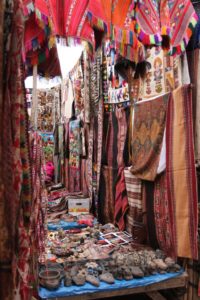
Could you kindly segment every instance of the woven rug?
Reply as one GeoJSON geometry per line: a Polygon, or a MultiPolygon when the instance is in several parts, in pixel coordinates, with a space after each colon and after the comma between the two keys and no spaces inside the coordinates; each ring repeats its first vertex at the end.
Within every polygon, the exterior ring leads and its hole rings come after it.
{"type": "Polygon", "coordinates": [[[141,179],[146,180],[154,181],[156,176],[159,163],[160,155],[161,150],[165,126],[166,112],[169,95],[168,93],[153,100],[147,101],[139,102],[135,105],[134,116],[134,121],[132,139],[131,143],[132,147],[132,165],[131,172],[137,177],[141,179]]]}
{"type": "Polygon", "coordinates": [[[193,128],[192,111],[192,90],[189,85],[185,85],[174,91],[170,99],[168,109],[166,129],[166,138],[167,160],[166,164],[167,186],[167,194],[170,207],[170,213],[172,216],[173,235],[174,239],[173,243],[176,245],[176,252],[177,256],[196,259],[198,255],[197,250],[197,214],[198,210],[197,203],[197,188],[195,164],[194,153],[193,128]]]}

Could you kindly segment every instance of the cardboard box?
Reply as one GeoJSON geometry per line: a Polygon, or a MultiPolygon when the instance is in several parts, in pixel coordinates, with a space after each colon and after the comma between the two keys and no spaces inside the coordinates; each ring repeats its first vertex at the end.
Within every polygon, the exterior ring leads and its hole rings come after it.
{"type": "Polygon", "coordinates": [[[88,198],[71,198],[69,199],[68,200],[68,213],[74,216],[82,214],[88,214],[90,211],[90,199],[88,198]]]}

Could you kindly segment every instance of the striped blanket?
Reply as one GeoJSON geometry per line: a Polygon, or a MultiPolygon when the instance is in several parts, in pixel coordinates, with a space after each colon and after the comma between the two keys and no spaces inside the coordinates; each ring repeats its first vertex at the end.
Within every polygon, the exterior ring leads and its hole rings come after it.
{"type": "Polygon", "coordinates": [[[173,242],[175,246],[177,256],[196,259],[198,255],[197,250],[197,226],[198,222],[197,217],[198,213],[197,200],[197,188],[195,164],[194,153],[193,128],[192,113],[192,91],[190,85],[185,85],[177,89],[172,93],[172,97],[170,98],[167,116],[166,133],[166,145],[167,153],[166,164],[167,186],[167,194],[170,207],[170,221],[173,227],[173,242]]]}
{"type": "Polygon", "coordinates": [[[126,217],[126,229],[128,232],[133,234],[133,238],[135,239],[142,238],[142,236],[141,232],[144,231],[143,217],[143,213],[142,192],[142,181],[134,176],[130,171],[129,168],[125,168],[124,171],[125,180],[127,193],[128,201],[128,209],[126,217]],[[140,231],[140,237],[136,236],[140,231]],[[139,231],[138,233],[138,229],[140,229],[139,231]]]}

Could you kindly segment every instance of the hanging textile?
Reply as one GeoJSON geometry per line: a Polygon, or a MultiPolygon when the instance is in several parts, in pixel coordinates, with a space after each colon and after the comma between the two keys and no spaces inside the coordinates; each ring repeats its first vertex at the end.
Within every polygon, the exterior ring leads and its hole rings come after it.
{"type": "Polygon", "coordinates": [[[154,209],[155,223],[157,239],[159,244],[159,248],[165,252],[168,256],[170,256],[174,257],[175,253],[175,246],[173,243],[173,236],[174,234],[172,226],[171,227],[173,215],[171,215],[167,193],[167,180],[165,172],[157,177],[155,181],[154,194],[154,209]]]}
{"type": "MultiPolygon", "coordinates": [[[[91,98],[90,92],[91,94],[90,87],[90,73],[91,75],[90,62],[89,57],[87,51],[85,51],[87,50],[83,51],[83,73],[84,79],[83,77],[84,85],[83,91],[84,105],[84,122],[86,123],[90,123],[91,110],[90,103],[90,96],[91,98]]],[[[99,80],[96,81],[97,86],[98,86],[99,80]]],[[[99,73],[100,71],[100,64],[99,66],[99,73]]]]}
{"type": "Polygon", "coordinates": [[[94,115],[98,115],[99,106],[99,102],[101,95],[101,54],[100,50],[97,52],[96,53],[94,59],[91,63],[90,78],[89,77],[90,82],[89,86],[90,90],[90,101],[91,113],[94,115]]]}
{"type": "Polygon", "coordinates": [[[14,242],[12,238],[14,238],[13,226],[14,220],[10,219],[10,213],[14,213],[8,209],[12,208],[11,197],[13,192],[13,198],[15,201],[15,197],[13,185],[12,152],[12,147],[11,130],[10,121],[8,118],[10,110],[10,103],[5,101],[4,96],[4,81],[6,76],[8,57],[8,50],[6,46],[11,33],[11,27],[13,16],[13,0],[6,1],[0,1],[1,8],[0,11],[0,125],[1,129],[0,134],[0,226],[1,230],[0,239],[0,264],[1,268],[0,281],[0,286],[5,288],[0,288],[0,298],[11,300],[13,299],[13,284],[12,269],[11,265],[12,261],[14,242]],[[5,139],[6,135],[3,129],[6,124],[7,131],[7,140],[5,139]],[[9,191],[5,188],[7,183],[9,187],[9,191]],[[5,112],[7,116],[3,116],[5,112]],[[8,161],[4,161],[4,159],[8,159],[8,161]],[[7,107],[8,111],[6,112],[7,107]],[[11,173],[4,173],[9,172],[11,173]]]}
{"type": "Polygon", "coordinates": [[[100,0],[94,1],[90,0],[88,7],[88,17],[92,27],[97,28],[107,33],[107,37],[116,43],[116,48],[119,53],[126,58],[136,62],[136,63],[144,59],[143,46],[138,40],[134,32],[133,22],[131,20],[131,0],[126,1],[120,0],[116,1],[106,0],[100,0]]]}
{"type": "Polygon", "coordinates": [[[134,111],[134,121],[132,137],[131,146],[132,144],[132,165],[131,172],[137,177],[141,179],[147,180],[154,181],[156,176],[160,158],[160,154],[162,146],[164,131],[165,127],[166,113],[169,96],[169,93],[152,100],[141,102],[136,103],[134,111]]]}
{"type": "Polygon", "coordinates": [[[102,166],[101,171],[100,181],[99,202],[99,210],[98,214],[99,218],[99,222],[103,224],[109,223],[113,223],[114,225],[115,218],[114,213],[115,215],[115,201],[116,181],[118,172],[118,168],[113,168],[109,166],[102,166]]]}
{"type": "Polygon", "coordinates": [[[94,33],[91,27],[87,18],[87,12],[88,0],[84,0],[80,1],[72,0],[66,1],[49,0],[49,4],[50,14],[52,18],[54,27],[55,35],[68,38],[74,38],[79,44],[83,40],[87,41],[94,48],[95,46],[94,33]]]}
{"type": "Polygon", "coordinates": [[[138,243],[142,243],[146,241],[146,230],[145,225],[143,221],[143,216],[144,210],[143,212],[142,193],[142,181],[134,176],[130,171],[129,168],[125,168],[124,171],[125,181],[128,200],[128,209],[126,217],[126,229],[128,232],[132,234],[134,241],[138,243]]]}
{"type": "Polygon", "coordinates": [[[24,51],[23,55],[27,65],[31,66],[35,64],[39,64],[43,62],[48,58],[50,49],[55,45],[55,39],[53,35],[53,27],[51,19],[49,13],[49,8],[46,0],[25,0],[23,3],[23,11],[26,18],[25,26],[24,41],[25,46],[23,50],[24,51]]]}
{"type": "Polygon", "coordinates": [[[106,165],[116,167],[120,167],[124,166],[124,158],[125,147],[129,146],[125,143],[127,135],[128,125],[129,121],[130,111],[129,107],[125,108],[116,108],[115,111],[104,114],[104,120],[103,127],[104,125],[103,134],[103,155],[102,159],[103,159],[102,163],[106,165]]]}
{"type": "Polygon", "coordinates": [[[195,152],[195,159],[198,166],[200,165],[200,121],[199,117],[200,113],[200,85],[199,81],[200,71],[200,50],[196,48],[193,52],[189,51],[188,54],[189,70],[190,72],[191,82],[193,85],[193,94],[192,92],[193,100],[193,114],[194,132],[195,152]]]}
{"type": "Polygon", "coordinates": [[[79,192],[80,190],[80,158],[81,150],[80,131],[80,121],[78,120],[71,120],[69,124],[69,175],[69,180],[70,182],[69,187],[69,191],[72,192],[79,192]]]}
{"type": "Polygon", "coordinates": [[[67,191],[69,191],[69,119],[66,119],[65,123],[64,127],[65,126],[64,144],[64,164],[65,168],[64,172],[65,176],[65,186],[67,191]]]}
{"type": "Polygon", "coordinates": [[[200,2],[196,1],[192,1],[193,5],[197,15],[198,15],[198,20],[197,24],[195,28],[195,30],[191,38],[187,47],[187,50],[191,51],[197,48],[200,48],[200,2]]]}
{"type": "Polygon", "coordinates": [[[70,79],[68,78],[67,80],[63,80],[62,84],[61,85],[61,94],[62,110],[61,108],[62,113],[62,117],[63,121],[66,119],[70,119],[72,116],[72,106],[74,99],[72,83],[70,79]]]}
{"type": "Polygon", "coordinates": [[[154,47],[150,49],[147,49],[146,54],[146,61],[150,64],[145,78],[143,83],[139,83],[142,85],[143,95],[141,95],[145,98],[150,98],[154,96],[169,92],[173,90],[182,84],[181,63],[181,57],[176,57],[170,56],[163,51],[161,47],[154,47]]]}
{"type": "Polygon", "coordinates": [[[37,90],[38,104],[38,112],[37,127],[39,131],[46,132],[53,132],[54,127],[56,123],[60,120],[61,115],[60,108],[60,86],[47,90],[43,89],[39,90],[40,89],[37,90]]]}
{"type": "Polygon", "coordinates": [[[192,110],[192,97],[191,88],[188,84],[175,90],[170,98],[167,117],[166,131],[167,145],[166,143],[167,163],[166,167],[167,183],[167,194],[170,205],[170,211],[173,215],[173,220],[172,224],[173,228],[173,242],[176,246],[176,252],[177,256],[197,259],[198,254],[197,251],[197,188],[194,155],[193,133],[192,110]]]}
{"type": "Polygon", "coordinates": [[[165,48],[171,49],[171,54],[179,54],[184,51],[187,45],[196,25],[198,18],[192,5],[190,0],[163,0],[157,1],[153,0],[141,1],[137,0],[135,5],[133,3],[133,13],[135,20],[135,30],[139,40],[145,45],[161,45],[165,48]]]}
{"type": "Polygon", "coordinates": [[[154,211],[154,182],[148,181],[144,181],[143,183],[145,187],[146,208],[146,216],[147,228],[148,244],[155,249],[159,248],[159,245],[156,232],[155,214],[154,211]]]}
{"type": "Polygon", "coordinates": [[[31,240],[33,249],[32,250],[34,255],[36,255],[41,261],[45,251],[45,234],[46,236],[45,227],[45,220],[47,200],[47,192],[45,188],[45,165],[43,151],[42,140],[38,133],[34,132],[30,134],[30,148],[31,152],[32,172],[32,183],[34,187],[33,192],[32,210],[30,231],[31,235],[31,240]]]}
{"type": "MultiPolygon", "coordinates": [[[[31,184],[31,173],[29,157],[27,129],[27,118],[25,102],[24,76],[21,53],[22,49],[24,29],[24,17],[22,11],[22,4],[19,0],[14,2],[13,15],[8,55],[7,55],[4,92],[4,99],[2,109],[2,140],[4,147],[2,155],[2,169],[4,176],[4,186],[3,197],[5,205],[5,212],[4,217],[7,223],[9,237],[6,241],[6,254],[4,258],[6,261],[9,254],[10,263],[12,263],[12,278],[13,282],[12,291],[17,290],[22,299],[28,299],[31,293],[29,277],[30,271],[30,242],[28,234],[28,229],[30,224],[32,187],[31,184]]],[[[9,9],[13,8],[10,2],[9,9]]],[[[10,296],[13,300],[14,295],[10,296]]]]}
{"type": "Polygon", "coordinates": [[[84,119],[84,93],[83,95],[84,81],[82,67],[82,66],[83,65],[79,64],[76,69],[73,76],[73,83],[74,97],[75,111],[75,115],[77,116],[81,116],[81,119],[84,119]]]}
{"type": "Polygon", "coordinates": [[[126,187],[125,183],[124,168],[122,167],[120,167],[118,171],[118,173],[116,181],[116,185],[115,202],[115,209],[114,213],[115,225],[116,223],[120,231],[126,230],[125,229],[125,218],[128,208],[128,201],[126,187]]]}

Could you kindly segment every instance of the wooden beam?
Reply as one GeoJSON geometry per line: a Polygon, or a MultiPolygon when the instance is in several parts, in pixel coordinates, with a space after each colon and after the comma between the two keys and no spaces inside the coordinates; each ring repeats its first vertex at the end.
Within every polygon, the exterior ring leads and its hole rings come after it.
{"type": "Polygon", "coordinates": [[[146,293],[148,297],[149,297],[153,300],[166,300],[166,298],[161,295],[158,291],[154,291],[146,293]]]}

